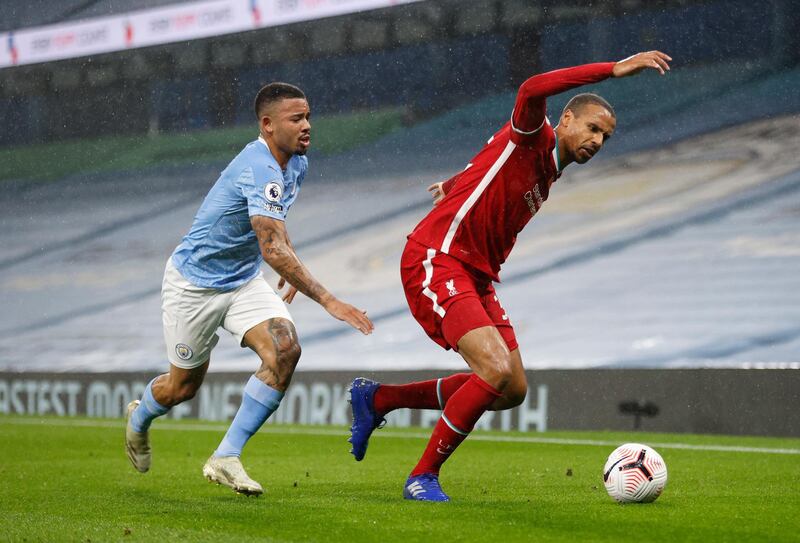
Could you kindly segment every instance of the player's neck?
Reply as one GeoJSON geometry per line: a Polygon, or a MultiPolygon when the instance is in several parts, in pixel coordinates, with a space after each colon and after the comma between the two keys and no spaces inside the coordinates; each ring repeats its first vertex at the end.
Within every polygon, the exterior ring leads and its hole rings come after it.
{"type": "Polygon", "coordinates": [[[560,125],[557,125],[554,130],[556,139],[555,150],[556,169],[559,172],[563,171],[565,167],[572,163],[573,161],[568,154],[565,142],[559,135],[558,131],[560,125]]]}
{"type": "Polygon", "coordinates": [[[282,152],[275,143],[271,139],[265,138],[262,133],[259,138],[267,147],[273,157],[278,163],[281,169],[282,170],[286,170],[287,165],[292,155],[282,152]]]}

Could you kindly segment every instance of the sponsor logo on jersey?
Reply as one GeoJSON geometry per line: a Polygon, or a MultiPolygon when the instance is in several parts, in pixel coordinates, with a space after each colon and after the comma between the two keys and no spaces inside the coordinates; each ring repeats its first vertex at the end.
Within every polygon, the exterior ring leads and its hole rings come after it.
{"type": "Polygon", "coordinates": [[[532,191],[529,191],[524,194],[524,198],[531,212],[532,216],[536,214],[541,207],[544,201],[541,195],[540,190],[538,185],[535,185],[532,191]]]}
{"type": "Polygon", "coordinates": [[[279,183],[273,182],[269,182],[265,187],[264,191],[266,199],[270,202],[279,202],[283,194],[283,189],[279,183]]]}
{"type": "Polygon", "coordinates": [[[183,343],[180,343],[175,346],[176,353],[179,358],[183,360],[188,360],[192,358],[193,352],[191,348],[187,345],[183,343]]]}
{"type": "Polygon", "coordinates": [[[283,206],[275,204],[264,204],[264,208],[268,211],[274,213],[283,213],[284,210],[283,206]]]}

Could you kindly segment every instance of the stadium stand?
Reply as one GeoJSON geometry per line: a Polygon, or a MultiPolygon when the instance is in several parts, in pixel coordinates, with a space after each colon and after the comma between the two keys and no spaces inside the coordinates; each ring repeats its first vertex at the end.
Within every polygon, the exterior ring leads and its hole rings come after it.
{"type": "Polygon", "coordinates": [[[0,31],[6,31],[35,26],[39,26],[122,13],[130,11],[133,5],[138,10],[180,3],[183,0],[138,0],[134,3],[126,0],[60,0],[56,2],[49,0],[33,0],[26,2],[6,2],[0,3],[0,31]]]}
{"type": "MultiPolygon", "coordinates": [[[[298,299],[292,308],[305,349],[301,369],[459,367],[458,359],[436,350],[406,313],[396,264],[406,234],[429,206],[424,187],[457,171],[508,117],[521,73],[619,56],[642,47],[664,47],[678,60],[667,78],[649,76],[595,86],[618,109],[620,130],[598,159],[584,168],[571,168],[559,182],[549,203],[521,237],[499,287],[531,367],[795,367],[800,331],[790,323],[799,322],[798,232],[800,112],[798,57],[778,42],[795,43],[793,17],[767,39],[757,39],[764,28],[743,22],[767,19],[787,3],[732,2],[657,3],[632,17],[613,12],[590,21],[591,44],[560,39],[587,22],[580,16],[556,15],[537,27],[537,56],[521,66],[511,61],[519,39],[502,22],[486,31],[458,33],[359,51],[354,46],[331,55],[310,54],[289,62],[265,61],[224,68],[238,82],[224,126],[249,124],[249,95],[264,79],[288,79],[305,87],[317,112],[324,114],[403,107],[404,128],[397,123],[374,141],[337,154],[311,154],[311,174],[289,221],[296,246],[311,268],[337,293],[369,309],[379,328],[373,336],[357,341],[309,301],[298,299]],[[742,17],[723,24],[718,14],[729,9],[742,17]],[[646,33],[638,31],[647,17],[656,17],[646,33]],[[681,40],[688,32],[706,39],[681,40]]],[[[7,178],[1,194],[0,292],[6,309],[0,319],[0,370],[154,370],[164,367],[158,292],[165,258],[186,231],[199,202],[225,162],[223,157],[193,161],[190,147],[186,161],[136,166],[96,173],[74,173],[44,182],[7,178]]],[[[0,122],[16,129],[0,133],[0,145],[122,133],[143,136],[155,127],[162,137],[213,139],[219,119],[214,109],[212,65],[182,69],[167,47],[145,54],[146,63],[169,56],[164,76],[118,79],[85,91],[104,100],[79,102],[84,89],[51,81],[28,92],[4,91],[0,101],[0,122]],[[64,122],[52,122],[65,103],[75,104],[64,122]]],[[[252,369],[252,357],[223,337],[211,371],[252,369]]],[[[64,12],[103,14],[122,2],[65,2],[64,12]]],[[[19,72],[51,76],[76,61],[19,72]]],[[[549,102],[553,121],[566,97],[549,102]]],[[[112,67],[113,55],[97,60],[112,67]]]]}
{"type": "MultiPolygon", "coordinates": [[[[706,364],[719,352],[727,353],[722,364],[787,361],[799,337],[785,326],[797,317],[792,293],[800,292],[789,263],[797,258],[796,240],[786,233],[796,230],[797,162],[791,151],[799,136],[796,116],[673,142],[721,126],[717,111],[738,111],[737,124],[758,113],[735,107],[744,100],[754,104],[763,90],[797,82],[797,73],[788,72],[772,80],[746,84],[690,107],[678,102],[665,116],[699,120],[679,134],[656,130],[649,150],[617,160],[604,159],[568,175],[512,254],[500,292],[516,320],[523,346],[540,366],[706,364]],[[591,325],[600,311],[620,316],[612,335],[591,325]],[[732,339],[731,320],[751,334],[732,339]],[[678,201],[665,215],[663,198],[678,201]],[[758,238],[774,252],[759,253],[758,238]],[[690,190],[692,183],[701,183],[705,190],[690,190]],[[564,341],[569,336],[583,338],[580,343],[564,341]],[[636,280],[644,267],[648,281],[636,280]],[[751,309],[763,295],[759,313],[751,309]],[[720,261],[703,258],[712,252],[720,261]],[[707,313],[712,306],[723,314],[707,313]]],[[[113,175],[76,176],[43,186],[25,184],[2,198],[5,232],[1,261],[4,297],[15,311],[4,315],[0,343],[4,368],[52,367],[56,351],[60,369],[92,369],[103,359],[103,367],[155,369],[160,363],[161,344],[158,311],[159,271],[215,175],[214,164],[113,175]],[[24,338],[47,329],[47,337],[24,338]],[[52,234],[51,220],[60,228],[52,234]]],[[[315,305],[299,300],[293,309],[303,328],[307,357],[305,369],[358,366],[399,368],[412,363],[452,365],[452,360],[428,345],[405,312],[396,270],[403,237],[428,206],[424,186],[456,170],[488,134],[465,120],[501,118],[511,101],[505,95],[456,111],[342,155],[312,159],[312,178],[289,220],[299,251],[333,288],[369,307],[379,326],[376,334],[355,346],[346,329],[333,325],[315,305]]],[[[214,369],[242,369],[250,362],[246,353],[223,341],[214,369]]],[[[623,140],[648,133],[646,125],[625,133],[626,107],[619,107],[623,140]]]]}
{"type": "MultiPolygon", "coordinates": [[[[791,67],[798,59],[800,29],[787,1],[753,4],[742,0],[723,2],[650,2],[629,13],[612,2],[600,2],[590,14],[566,2],[546,2],[523,9],[511,0],[470,2],[468,10],[452,0],[427,1],[370,14],[366,13],[346,20],[314,21],[225,37],[12,69],[0,73],[0,116],[13,121],[16,130],[0,134],[0,146],[121,133],[140,134],[220,127],[249,122],[252,88],[269,80],[289,79],[307,90],[318,115],[403,106],[410,124],[517,86],[529,73],[595,60],[618,58],[641,48],[670,48],[680,68],[701,67],[713,72],[721,62],[727,71],[716,84],[737,76],[737,69],[756,77],[764,70],[791,67]],[[360,32],[379,37],[372,41],[360,40],[360,32]],[[60,106],[66,101],[74,105],[65,111],[60,106]],[[586,34],[589,42],[572,38],[586,34]]],[[[15,24],[29,26],[49,21],[121,13],[124,2],[107,1],[58,3],[59,9],[0,8],[8,11],[0,16],[10,31],[15,24]]],[[[135,4],[139,8],[158,6],[171,2],[155,1],[135,4]]],[[[691,100],[688,96],[663,95],[668,99],[691,100]]],[[[690,81],[685,91],[700,89],[690,81]]]]}

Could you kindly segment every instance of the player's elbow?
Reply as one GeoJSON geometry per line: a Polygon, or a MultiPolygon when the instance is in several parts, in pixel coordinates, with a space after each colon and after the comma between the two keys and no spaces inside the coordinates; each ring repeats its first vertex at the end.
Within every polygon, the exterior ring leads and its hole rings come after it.
{"type": "Polygon", "coordinates": [[[527,100],[547,97],[543,90],[542,86],[541,75],[534,75],[521,84],[518,90],[517,99],[520,100],[527,100]]]}

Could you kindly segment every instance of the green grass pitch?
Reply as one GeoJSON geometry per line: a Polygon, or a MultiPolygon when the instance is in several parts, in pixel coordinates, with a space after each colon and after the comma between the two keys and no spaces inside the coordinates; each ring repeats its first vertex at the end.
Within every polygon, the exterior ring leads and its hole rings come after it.
{"type": "Polygon", "coordinates": [[[248,498],[207,482],[200,473],[203,463],[223,435],[224,424],[157,420],[152,427],[153,469],[145,475],[134,472],[124,454],[123,421],[0,416],[0,540],[7,541],[380,541],[424,542],[477,541],[614,541],[800,541],[800,439],[745,438],[633,433],[548,432],[544,434],[478,433],[466,441],[442,471],[443,486],[454,501],[444,504],[408,502],[401,498],[402,484],[422,450],[429,430],[385,428],[376,433],[364,462],[356,463],[348,452],[347,429],[268,425],[250,441],[242,459],[247,469],[267,490],[260,498],[248,498]],[[663,495],[654,504],[618,505],[605,494],[601,472],[606,458],[616,445],[630,440],[651,444],[665,457],[670,479],[663,495]]]}

